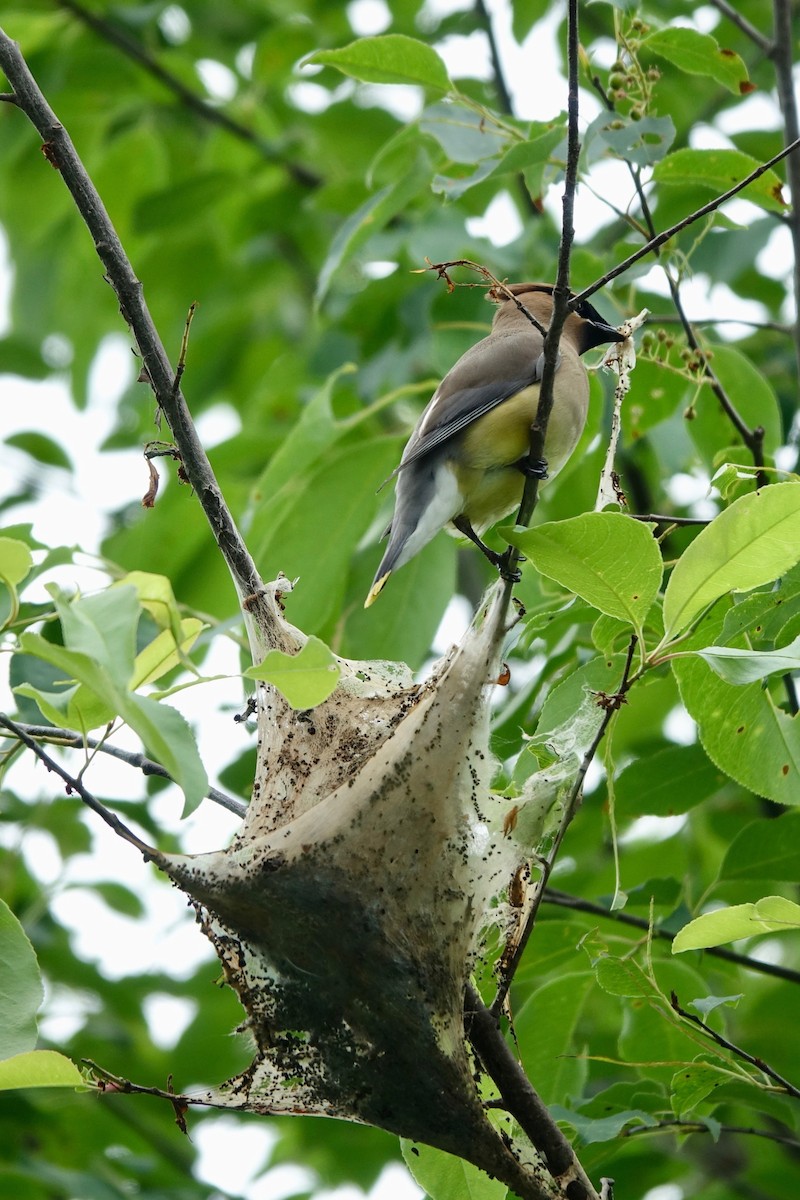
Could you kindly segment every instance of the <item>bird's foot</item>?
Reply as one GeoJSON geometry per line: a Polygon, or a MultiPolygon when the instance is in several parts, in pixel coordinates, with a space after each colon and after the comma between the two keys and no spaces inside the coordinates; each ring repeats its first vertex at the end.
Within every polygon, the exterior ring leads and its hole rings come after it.
{"type": "Polygon", "coordinates": [[[545,459],[538,459],[531,461],[530,456],[524,456],[513,465],[525,476],[537,479],[542,482],[548,479],[548,465],[545,459]]]}

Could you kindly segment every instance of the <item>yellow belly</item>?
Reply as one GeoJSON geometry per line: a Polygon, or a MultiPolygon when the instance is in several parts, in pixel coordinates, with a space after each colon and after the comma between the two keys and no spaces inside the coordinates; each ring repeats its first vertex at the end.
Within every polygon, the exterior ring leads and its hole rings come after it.
{"type": "MultiPolygon", "coordinates": [[[[538,408],[539,388],[537,384],[518,393],[479,419],[460,434],[454,450],[452,463],[464,501],[462,512],[478,532],[506,516],[520,503],[524,485],[524,476],[515,464],[529,452],[530,430],[538,408]]],[[[558,388],[548,424],[545,451],[549,477],[554,476],[571,455],[582,433],[588,405],[588,380],[581,366],[579,375],[571,377],[569,394],[565,397],[558,388]]]]}

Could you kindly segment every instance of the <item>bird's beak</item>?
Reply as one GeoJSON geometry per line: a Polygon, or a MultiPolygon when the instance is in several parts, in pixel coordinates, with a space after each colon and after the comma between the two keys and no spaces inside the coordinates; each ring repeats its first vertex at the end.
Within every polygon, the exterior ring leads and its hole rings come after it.
{"type": "Polygon", "coordinates": [[[625,340],[626,335],[603,321],[593,320],[587,323],[584,336],[585,349],[590,349],[601,345],[625,340]]]}

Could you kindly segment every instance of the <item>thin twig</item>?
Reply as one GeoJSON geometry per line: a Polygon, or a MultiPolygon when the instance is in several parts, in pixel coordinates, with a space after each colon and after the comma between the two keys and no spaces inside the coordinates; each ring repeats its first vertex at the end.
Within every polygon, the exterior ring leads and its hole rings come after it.
{"type": "MultiPolygon", "coordinates": [[[[774,12],[774,42],[769,52],[775,68],[778,96],[784,123],[784,139],[790,143],[800,137],[800,123],[795,88],[793,53],[796,41],[793,25],[796,6],[788,0],[773,0],[774,12]]],[[[800,321],[797,317],[797,311],[800,306],[800,158],[792,156],[787,161],[787,176],[792,198],[792,205],[788,215],[788,223],[792,239],[794,256],[793,273],[796,317],[794,325],[795,355],[800,378],[800,321]]]]}
{"type": "Polygon", "coordinates": [[[625,273],[634,264],[663,245],[676,234],[703,217],[715,211],[723,204],[738,194],[747,186],[800,147],[800,138],[798,138],[756,169],[726,192],[690,214],[649,241],[642,247],[603,275],[573,298],[569,306],[573,308],[590,297],[612,280],[625,273]]]}
{"type": "MultiPolygon", "coordinates": [[[[549,887],[543,893],[542,902],[585,913],[639,930],[656,938],[672,943],[676,935],[657,925],[653,925],[647,920],[622,911],[613,911],[598,904],[549,887]]],[[[796,985],[800,985],[800,972],[781,965],[763,961],[720,947],[705,948],[703,953],[729,962],[746,969],[780,979],[796,985]]]]}
{"type": "MultiPolygon", "coordinates": [[[[571,253],[574,236],[574,202],[580,152],[579,125],[579,32],[577,0],[569,0],[567,39],[568,77],[568,144],[564,191],[562,199],[562,224],[556,281],[553,290],[553,304],[549,328],[544,339],[542,376],[540,384],[536,415],[531,430],[524,487],[515,525],[524,527],[529,524],[537,504],[542,465],[546,468],[545,449],[546,434],[554,401],[554,385],[559,356],[559,344],[564,324],[571,308],[569,282],[571,253]]],[[[503,557],[501,573],[510,581],[516,566],[523,558],[522,552],[510,545],[503,557]]],[[[509,598],[511,588],[506,588],[509,598]]]]}
{"type": "Polygon", "coordinates": [[[60,777],[66,784],[68,793],[74,793],[111,828],[113,832],[137,848],[147,861],[161,862],[161,853],[143,841],[112,812],[108,809],[91,793],[84,786],[80,780],[66,771],[52,758],[39,745],[24,729],[5,714],[0,712],[0,725],[7,729],[33,752],[48,769],[60,777]]]}
{"type": "Polygon", "coordinates": [[[726,0],[710,0],[711,4],[722,14],[736,26],[763,52],[768,55],[772,52],[772,44],[767,37],[763,34],[744,17],[726,0]]]}
{"type": "Polygon", "coordinates": [[[540,875],[533,890],[532,897],[527,904],[523,927],[501,958],[498,970],[498,986],[491,1008],[492,1012],[497,1015],[501,1012],[512,981],[534,927],[536,920],[555,861],[568,828],[578,809],[587,772],[605,736],[614,715],[626,701],[626,696],[631,684],[630,675],[637,638],[632,636],[629,644],[620,685],[613,695],[603,697],[603,718],[594,739],[584,755],[572,787],[565,802],[562,816],[547,857],[538,860],[540,875]]]}
{"type": "MultiPolygon", "coordinates": [[[[138,752],[127,751],[104,740],[88,737],[68,729],[49,726],[38,726],[18,722],[16,727],[37,743],[44,742],[72,749],[89,749],[101,752],[139,770],[146,776],[157,776],[174,782],[168,771],[159,763],[138,752]]],[[[243,818],[248,808],[245,803],[213,787],[209,787],[206,795],[208,799],[238,816],[243,818]]]]}
{"type": "Polygon", "coordinates": [[[106,41],[115,46],[169,90],[191,111],[207,122],[219,126],[240,140],[255,148],[266,161],[282,166],[297,183],[309,188],[317,188],[322,181],[318,175],[302,165],[292,162],[273,145],[249,128],[208,102],[160,64],[157,59],[126,33],[107,20],[96,15],[74,0],[58,0],[59,4],[106,41]]]}
{"type": "Polygon", "coordinates": [[[132,332],[140,352],[148,381],[178,445],[186,475],[199,500],[241,596],[249,596],[263,592],[263,584],[223,497],[180,390],[173,394],[174,373],[143,296],[143,291],[95,186],[84,167],[68,134],[45,99],[16,44],[0,28],[0,66],[14,90],[18,104],[38,131],[46,146],[48,161],[59,170],[90,232],[107,277],[118,298],[122,315],[132,332]]]}
{"type": "Polygon", "coordinates": [[[717,1044],[745,1062],[754,1067],[776,1083],[795,1099],[800,1099],[800,1091],[797,1087],[767,1064],[764,1060],[752,1055],[742,1048],[727,1039],[705,1023],[701,1018],[683,1009],[679,1002],[676,993],[671,992],[671,1008],[682,1018],[698,1027],[717,1044]]]}
{"type": "Polygon", "coordinates": [[[620,1132],[619,1136],[627,1138],[645,1134],[654,1134],[676,1130],[683,1133],[713,1133],[716,1139],[717,1134],[746,1135],[760,1137],[794,1149],[800,1149],[800,1140],[793,1137],[753,1127],[721,1125],[718,1131],[706,1123],[676,1119],[661,1121],[653,1125],[639,1125],[627,1127],[620,1132]]]}
{"type": "MultiPolygon", "coordinates": [[[[663,266],[664,272],[678,318],[683,329],[689,346],[697,355],[702,365],[703,378],[708,384],[734,427],[751,453],[756,470],[756,487],[766,486],[768,480],[764,471],[764,429],[760,425],[752,430],[744,420],[717,376],[701,348],[695,331],[684,310],[679,286],[668,267],[663,266]]],[[[645,224],[652,240],[656,237],[655,224],[641,180],[641,171],[626,159],[626,164],[637,194],[645,224]]],[[[614,111],[614,103],[601,86],[599,79],[595,79],[595,86],[610,111],[614,111]]],[[[660,257],[660,247],[654,247],[655,256],[660,257]]]]}
{"type": "Polygon", "coordinates": [[[705,526],[711,523],[709,519],[673,516],[662,514],[627,514],[634,519],[646,523],[652,523],[685,527],[696,526],[705,526]]]}

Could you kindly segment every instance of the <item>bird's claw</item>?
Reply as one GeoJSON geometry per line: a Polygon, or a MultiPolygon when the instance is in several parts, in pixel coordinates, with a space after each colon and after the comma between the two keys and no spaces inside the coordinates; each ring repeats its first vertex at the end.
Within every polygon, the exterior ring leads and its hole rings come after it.
{"type": "Polygon", "coordinates": [[[516,466],[524,476],[538,479],[541,483],[549,478],[546,459],[542,459],[532,460],[527,456],[517,461],[516,466]]]}

